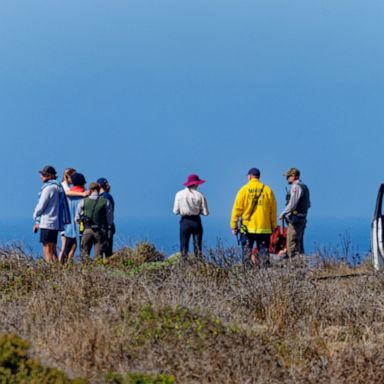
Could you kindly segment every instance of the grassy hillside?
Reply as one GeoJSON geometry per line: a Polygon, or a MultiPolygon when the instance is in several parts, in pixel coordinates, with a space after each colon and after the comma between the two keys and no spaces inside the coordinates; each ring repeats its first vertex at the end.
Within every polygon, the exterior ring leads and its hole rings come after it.
{"type": "Polygon", "coordinates": [[[56,369],[52,377],[39,382],[66,382],[75,378],[78,382],[111,383],[237,383],[243,384],[272,383],[384,383],[384,275],[372,273],[369,266],[352,269],[342,263],[319,260],[316,267],[309,269],[303,264],[287,263],[283,266],[265,269],[245,269],[236,262],[236,250],[209,250],[210,262],[180,263],[177,257],[165,260],[150,244],[140,244],[134,249],[124,248],[106,262],[98,261],[85,265],[80,264],[62,267],[28,259],[18,250],[0,249],[0,335],[0,383],[15,383],[19,371],[30,361],[41,369],[56,369]],[[8,343],[22,344],[15,351],[8,343]],[[8,369],[11,360],[13,372],[8,369]],[[58,374],[62,381],[55,381],[58,374]]]}

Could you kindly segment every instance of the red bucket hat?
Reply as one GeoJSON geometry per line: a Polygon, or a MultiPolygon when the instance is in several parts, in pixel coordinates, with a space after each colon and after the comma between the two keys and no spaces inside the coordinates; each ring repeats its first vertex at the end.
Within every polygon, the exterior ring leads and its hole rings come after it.
{"type": "Polygon", "coordinates": [[[206,181],[201,179],[200,179],[198,175],[194,174],[190,174],[188,177],[187,181],[184,183],[183,184],[184,186],[189,187],[191,186],[203,184],[206,181]]]}

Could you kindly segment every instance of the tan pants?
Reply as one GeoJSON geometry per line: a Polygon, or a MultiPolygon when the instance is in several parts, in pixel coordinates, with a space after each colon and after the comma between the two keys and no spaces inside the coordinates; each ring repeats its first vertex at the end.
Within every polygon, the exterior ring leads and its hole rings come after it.
{"type": "Polygon", "coordinates": [[[90,228],[86,228],[83,233],[81,241],[81,260],[84,261],[89,260],[92,247],[94,245],[94,254],[95,258],[102,256],[106,251],[107,242],[107,238],[106,233],[98,230],[94,230],[90,228]]]}
{"type": "Polygon", "coordinates": [[[289,223],[287,233],[287,253],[290,258],[297,256],[304,253],[304,246],[303,242],[304,238],[304,234],[307,221],[306,219],[299,219],[295,224],[289,223]]]}

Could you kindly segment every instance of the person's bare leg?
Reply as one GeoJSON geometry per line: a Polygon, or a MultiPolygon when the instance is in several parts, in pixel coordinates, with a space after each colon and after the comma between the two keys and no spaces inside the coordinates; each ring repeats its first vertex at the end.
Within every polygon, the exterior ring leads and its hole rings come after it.
{"type": "Polygon", "coordinates": [[[59,255],[59,260],[61,261],[62,258],[65,250],[66,238],[64,235],[61,235],[61,247],[59,255]]]}
{"type": "Polygon", "coordinates": [[[257,266],[258,265],[257,254],[258,253],[253,252],[253,249],[251,252],[251,261],[254,266],[257,266]]]}
{"type": "Polygon", "coordinates": [[[47,263],[49,263],[57,261],[56,247],[56,243],[46,243],[44,244],[43,245],[43,250],[44,258],[47,263]]]}
{"type": "Polygon", "coordinates": [[[72,245],[72,246],[68,254],[68,258],[67,262],[72,262],[73,260],[74,255],[77,247],[77,241],[75,241],[72,245]]]}
{"type": "Polygon", "coordinates": [[[45,243],[47,244],[43,244],[43,254],[44,260],[48,263],[52,262],[51,261],[51,257],[49,249],[49,244],[45,243]]]}

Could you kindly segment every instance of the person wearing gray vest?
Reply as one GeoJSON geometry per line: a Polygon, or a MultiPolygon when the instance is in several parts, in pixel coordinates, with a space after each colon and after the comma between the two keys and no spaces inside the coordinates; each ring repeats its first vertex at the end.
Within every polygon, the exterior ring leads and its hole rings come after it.
{"type": "Polygon", "coordinates": [[[110,202],[106,198],[99,196],[100,186],[96,183],[92,182],[89,186],[91,192],[90,196],[82,200],[77,207],[75,221],[84,223],[84,229],[81,240],[81,246],[80,257],[82,261],[86,261],[90,259],[91,248],[94,246],[94,254],[95,258],[103,256],[106,256],[106,249],[108,245],[107,236],[108,231],[110,230],[113,222],[113,214],[110,202]]]}
{"type": "Polygon", "coordinates": [[[291,189],[287,199],[286,207],[280,216],[280,221],[285,219],[288,223],[287,236],[287,257],[292,258],[304,253],[304,234],[307,221],[307,216],[308,210],[311,206],[309,189],[300,179],[300,171],[296,168],[290,168],[287,172],[283,174],[287,179],[287,183],[291,185],[291,189]]]}

